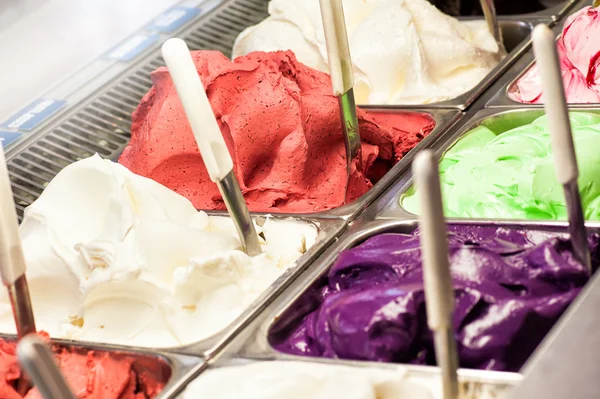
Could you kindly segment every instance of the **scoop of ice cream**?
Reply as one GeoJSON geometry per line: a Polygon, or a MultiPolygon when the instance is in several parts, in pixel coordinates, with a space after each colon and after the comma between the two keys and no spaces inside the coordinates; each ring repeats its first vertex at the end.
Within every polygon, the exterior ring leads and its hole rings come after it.
{"type": "MultiPolygon", "coordinates": [[[[557,46],[567,102],[572,103],[600,103],[600,72],[598,68],[600,60],[600,9],[587,6],[569,17],[565,23],[562,33],[557,42],[557,46]]],[[[509,91],[509,96],[516,101],[527,103],[544,103],[542,90],[541,79],[537,64],[534,64],[516,83],[509,91]]]]}
{"type": "MultiPolygon", "coordinates": [[[[547,118],[543,116],[529,124],[514,128],[513,124],[505,128],[501,125],[489,127],[484,124],[470,131],[445,153],[440,163],[440,173],[446,217],[530,219],[566,219],[567,215],[562,186],[556,180],[547,118]]],[[[600,155],[596,149],[600,144],[600,116],[588,113],[571,113],[570,118],[579,168],[579,186],[585,218],[589,220],[600,220],[600,155]]],[[[411,189],[400,201],[409,212],[419,213],[418,196],[411,189]]]]}
{"type": "MultiPolygon", "coordinates": [[[[291,52],[254,53],[231,62],[219,52],[192,52],[213,109],[233,159],[235,172],[250,210],[270,212],[315,212],[344,205],[347,176],[344,144],[337,100],[332,94],[329,76],[298,63],[291,52]]],[[[132,139],[119,161],[133,172],[153,179],[186,197],[199,209],[226,209],[217,187],[209,178],[176,91],[166,68],[160,68],[152,74],[154,86],[144,98],[133,116],[132,139]]],[[[349,187],[350,200],[365,194],[375,181],[432,130],[434,122],[428,115],[417,113],[403,113],[397,128],[386,127],[359,111],[359,123],[362,142],[362,165],[353,170],[349,187]]]]}
{"type": "MultiPolygon", "coordinates": [[[[210,336],[228,325],[308,248],[317,237],[314,225],[288,220],[275,221],[270,219],[256,229],[261,233],[262,254],[252,258],[243,252],[232,222],[226,217],[211,217],[196,211],[189,201],[152,180],[135,175],[124,167],[96,155],[68,166],[53,179],[36,202],[27,208],[20,229],[27,266],[27,274],[37,326],[57,337],[143,346],[165,347],[194,342],[210,336]]],[[[7,295],[3,289],[0,325],[2,331],[15,331],[7,295]]]]}
{"type": "MultiPolygon", "coordinates": [[[[483,21],[461,22],[444,14],[425,0],[344,0],[343,4],[355,76],[355,87],[358,104],[422,104],[448,100],[468,91],[480,82],[501,59],[497,45],[483,21]]],[[[256,51],[292,50],[301,62],[320,71],[328,72],[327,52],[318,0],[271,0],[269,4],[269,17],[262,22],[243,31],[237,38],[233,48],[233,58],[256,51]]]]}
{"type": "MultiPolygon", "coordinates": [[[[344,398],[349,399],[398,399],[402,398],[421,399],[441,399],[442,386],[440,377],[432,373],[426,376],[413,376],[402,370],[344,366],[305,362],[271,361],[232,367],[226,367],[209,370],[189,384],[182,399],[194,399],[203,397],[217,399],[277,399],[281,398],[300,399],[344,398]]],[[[505,385],[463,383],[461,387],[461,399],[484,399],[499,398],[501,394],[507,394],[511,389],[505,385]]]]}
{"type": "MultiPolygon", "coordinates": [[[[164,386],[164,382],[156,380],[156,377],[145,371],[135,369],[133,357],[119,353],[78,349],[61,346],[54,346],[53,350],[56,361],[68,384],[77,398],[86,399],[149,399],[158,395],[164,386]]],[[[0,397],[4,399],[42,399],[40,392],[34,387],[27,392],[23,398],[17,391],[17,385],[22,375],[16,354],[16,343],[0,339],[0,397]]],[[[48,334],[41,332],[42,337],[48,340],[48,334]]]]}
{"type": "MultiPolygon", "coordinates": [[[[525,361],[578,293],[588,279],[587,269],[575,260],[570,241],[562,237],[543,232],[510,230],[501,228],[453,225],[448,235],[452,279],[456,300],[453,320],[461,367],[509,371],[518,371],[525,361]]],[[[342,252],[325,277],[302,296],[271,330],[270,341],[280,351],[297,355],[433,365],[435,361],[432,336],[427,326],[419,232],[412,234],[385,234],[374,236],[359,246],[342,252]]],[[[600,236],[595,235],[590,238],[593,262],[598,265],[600,236]]]]}

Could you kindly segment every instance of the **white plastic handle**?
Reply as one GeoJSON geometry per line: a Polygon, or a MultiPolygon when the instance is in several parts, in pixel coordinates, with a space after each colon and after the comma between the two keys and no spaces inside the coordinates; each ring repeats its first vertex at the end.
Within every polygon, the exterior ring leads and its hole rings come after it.
{"type": "MultiPolygon", "coordinates": [[[[342,0],[320,0],[320,4],[329,64],[334,96],[339,96],[352,89],[354,84],[352,64],[343,9],[342,0]]],[[[305,0],[295,0],[298,1],[307,1],[305,0]]]]}
{"type": "Polygon", "coordinates": [[[18,228],[18,221],[4,151],[0,140],[0,271],[4,284],[12,284],[25,273],[26,268],[18,228]]]}
{"type": "Polygon", "coordinates": [[[233,168],[233,162],[215,117],[191,55],[187,46],[182,39],[173,38],[166,41],[162,47],[162,54],[186,114],[209,175],[212,181],[222,180],[233,168]]]}
{"type": "Polygon", "coordinates": [[[545,108],[548,119],[556,173],[558,181],[563,185],[579,177],[575,151],[565,95],[556,44],[554,35],[548,26],[540,24],[533,30],[533,46],[541,77],[545,101],[545,108]]]}
{"type": "Polygon", "coordinates": [[[447,329],[452,327],[452,315],[454,308],[454,297],[450,272],[447,238],[447,230],[443,212],[439,175],[437,162],[431,150],[425,150],[418,154],[413,163],[413,172],[420,197],[421,207],[419,222],[427,313],[428,324],[431,330],[447,329]]]}

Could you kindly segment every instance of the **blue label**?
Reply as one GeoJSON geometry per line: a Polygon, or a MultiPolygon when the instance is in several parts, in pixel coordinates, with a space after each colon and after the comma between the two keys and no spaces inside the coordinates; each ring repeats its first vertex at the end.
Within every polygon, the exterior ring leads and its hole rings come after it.
{"type": "Polygon", "coordinates": [[[1,141],[3,147],[5,148],[12,143],[18,139],[21,135],[21,133],[14,132],[2,131],[0,129],[0,143],[1,141]]]}
{"type": "Polygon", "coordinates": [[[131,61],[159,40],[159,34],[145,34],[141,33],[133,36],[109,52],[106,56],[107,58],[126,62],[131,61]]]}
{"type": "Polygon", "coordinates": [[[164,33],[171,33],[173,32],[191,20],[201,12],[198,8],[180,7],[174,7],[169,9],[157,17],[151,24],[146,27],[146,30],[164,33]]]}
{"type": "Polygon", "coordinates": [[[62,100],[46,99],[38,99],[3,123],[0,126],[2,128],[27,131],[33,130],[36,126],[42,122],[65,105],[66,101],[62,100]]]}

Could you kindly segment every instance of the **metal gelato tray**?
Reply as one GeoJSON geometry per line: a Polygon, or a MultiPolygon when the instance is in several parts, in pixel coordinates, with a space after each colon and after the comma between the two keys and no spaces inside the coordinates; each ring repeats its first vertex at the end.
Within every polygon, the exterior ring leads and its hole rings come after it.
{"type": "MultiPolygon", "coordinates": [[[[219,350],[221,343],[238,334],[243,329],[284,289],[288,286],[305,270],[309,267],[312,263],[345,229],[347,224],[344,220],[309,218],[290,215],[251,214],[253,218],[259,226],[268,218],[276,220],[293,220],[314,225],[318,230],[318,235],[314,244],[298,259],[294,265],[285,271],[247,308],[234,320],[216,334],[196,342],[174,347],[151,347],[154,349],[165,352],[196,356],[208,357],[219,350]]],[[[212,216],[225,216],[220,212],[206,212],[212,216]]]]}
{"type": "MultiPolygon", "coordinates": [[[[317,230],[318,234],[313,245],[303,254],[268,287],[238,316],[225,327],[218,332],[208,337],[184,345],[163,347],[157,345],[146,347],[126,344],[116,345],[127,350],[156,351],[163,353],[179,354],[191,356],[208,357],[220,350],[221,343],[236,335],[248,325],[279,293],[293,282],[302,272],[308,268],[317,257],[337,239],[347,227],[346,221],[339,219],[326,219],[298,217],[293,215],[252,214],[253,219],[260,227],[266,219],[279,220],[290,220],[313,225],[317,230]]],[[[84,346],[113,347],[109,344],[103,344],[92,340],[59,339],[55,342],[66,342],[77,345],[84,346]]],[[[211,216],[225,216],[221,213],[212,212],[206,212],[211,216]]]]}
{"type": "MultiPolygon", "coordinates": [[[[516,61],[527,51],[531,44],[531,32],[536,24],[543,23],[552,26],[555,22],[549,18],[534,18],[523,20],[513,17],[499,17],[499,21],[505,46],[508,52],[508,54],[489,74],[472,89],[453,99],[444,101],[418,105],[406,104],[382,105],[359,105],[365,109],[372,108],[404,109],[421,108],[451,108],[464,110],[472,104],[491,85],[516,61]]],[[[460,17],[460,21],[471,21],[480,20],[480,18],[460,17]]]]}
{"type": "MultiPolygon", "coordinates": [[[[228,353],[251,359],[301,360],[314,361],[316,358],[285,354],[278,351],[270,344],[269,337],[274,329],[278,330],[284,327],[288,322],[294,322],[296,314],[293,307],[298,300],[325,275],[336,260],[340,252],[353,247],[376,235],[384,233],[410,233],[417,227],[418,221],[414,220],[394,221],[389,220],[367,221],[359,220],[333,245],[300,277],[296,281],[294,285],[288,288],[270,305],[263,312],[244,332],[230,340],[228,345],[220,356],[228,353]]],[[[542,230],[552,232],[567,232],[567,223],[557,222],[516,222],[456,220],[451,220],[448,224],[473,225],[542,230]]],[[[492,376],[496,374],[506,377],[520,379],[521,373],[487,371],[466,369],[460,371],[465,375],[479,375],[492,376]]],[[[430,372],[438,368],[433,366],[411,365],[402,365],[406,369],[421,372],[430,372]]],[[[349,364],[381,365],[381,363],[357,361],[349,361],[349,364]]],[[[322,361],[340,362],[340,359],[322,361]]],[[[595,227],[596,231],[600,225],[595,227]]]]}
{"type": "MultiPolygon", "coordinates": [[[[507,126],[513,128],[530,123],[539,117],[545,114],[543,108],[527,108],[521,107],[520,109],[510,108],[492,108],[484,109],[474,114],[472,118],[468,119],[464,119],[462,124],[456,126],[446,136],[447,140],[435,147],[436,154],[441,159],[442,155],[462,138],[465,134],[478,126],[483,125],[487,126],[491,128],[496,125],[507,126]]],[[[413,219],[417,216],[404,209],[400,202],[401,198],[412,188],[413,184],[412,174],[409,170],[383,196],[378,199],[366,213],[370,217],[376,219],[413,219]]],[[[585,109],[570,107],[570,110],[600,114],[598,107],[594,109],[590,108],[585,109]]]]}
{"type": "MultiPolygon", "coordinates": [[[[51,339],[51,344],[63,348],[69,348],[78,353],[93,351],[97,353],[110,353],[116,356],[123,356],[133,358],[132,368],[139,374],[144,374],[165,385],[160,394],[153,398],[162,399],[175,398],[180,391],[182,385],[186,383],[202,370],[207,367],[207,363],[199,357],[168,353],[149,349],[125,347],[116,345],[84,343],[84,342],[60,339],[51,339]]],[[[0,334],[0,338],[10,342],[16,341],[16,335],[0,334]]]]}
{"type": "MultiPolygon", "coordinates": [[[[352,221],[374,201],[391,185],[404,173],[409,169],[413,159],[416,154],[423,149],[428,148],[439,140],[443,140],[447,131],[464,115],[456,110],[426,110],[420,109],[406,110],[391,109],[371,108],[366,111],[374,113],[385,113],[401,115],[403,114],[420,113],[429,115],[435,123],[434,129],[410,151],[395,165],[365,194],[351,203],[330,210],[312,213],[303,213],[286,214],[284,215],[302,218],[335,219],[342,219],[348,221],[352,221]]],[[[213,214],[218,215],[227,215],[226,211],[209,211],[213,214]]],[[[253,212],[254,215],[264,215],[264,213],[253,212]]],[[[283,214],[273,212],[273,214],[282,216],[283,214]]]]}
{"type": "MultiPolygon", "coordinates": [[[[523,103],[512,99],[509,94],[515,87],[517,82],[535,63],[535,55],[533,49],[531,49],[522,57],[509,69],[505,73],[501,80],[503,84],[501,88],[486,104],[486,108],[543,108],[544,104],[535,104],[523,103]]],[[[569,107],[586,109],[593,108],[598,108],[599,103],[569,103],[569,107]]],[[[552,30],[558,40],[562,32],[564,22],[563,18],[552,30]]],[[[590,5],[586,3],[584,5],[590,5]]]]}
{"type": "MultiPolygon", "coordinates": [[[[520,374],[461,369],[457,372],[459,381],[463,386],[469,385],[469,391],[474,399],[480,397],[477,393],[493,391],[489,398],[507,399],[515,391],[523,379],[520,374]]],[[[439,369],[435,367],[416,369],[404,365],[367,362],[362,362],[342,360],[299,358],[292,361],[308,364],[316,364],[348,367],[360,370],[366,369],[397,372],[399,377],[403,377],[420,385],[425,385],[441,381],[441,374],[439,369]]],[[[239,357],[232,353],[226,353],[224,357],[216,358],[208,361],[209,365],[197,373],[197,378],[202,378],[203,373],[221,368],[236,367],[257,363],[267,363],[277,360],[254,359],[239,357]]],[[[182,392],[186,389],[188,384],[181,383],[177,390],[182,392]]],[[[441,399],[441,388],[440,394],[433,397],[441,399]]],[[[282,359],[288,361],[291,359],[282,359]]]]}

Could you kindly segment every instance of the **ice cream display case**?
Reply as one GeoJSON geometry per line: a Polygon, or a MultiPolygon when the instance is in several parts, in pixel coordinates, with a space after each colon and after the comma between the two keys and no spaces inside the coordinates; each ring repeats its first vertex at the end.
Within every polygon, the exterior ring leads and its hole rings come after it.
{"type": "MultiPolygon", "coordinates": [[[[441,156],[442,189],[447,205],[451,270],[456,297],[454,318],[462,399],[503,399],[530,388],[528,377],[543,378],[543,369],[558,354],[584,302],[589,304],[594,276],[574,258],[566,233],[566,211],[550,159],[548,123],[540,104],[521,104],[508,99],[515,83],[533,64],[530,34],[536,24],[550,25],[559,36],[567,15],[585,4],[571,0],[534,13],[500,17],[507,54],[473,89],[449,101],[422,104],[361,106],[358,118],[365,133],[363,149],[368,166],[362,192],[351,201],[341,195],[339,165],[343,163],[343,143],[337,105],[324,72],[301,65],[293,53],[243,55],[237,64],[229,59],[237,35],[269,17],[266,0],[186,0],[1,123],[18,217],[39,330],[49,331],[57,352],[70,345],[84,348],[66,352],[84,355],[91,351],[110,360],[124,360],[128,368],[117,385],[140,397],[170,398],[341,395],[368,392],[379,398],[415,397],[441,399],[441,377],[426,319],[418,223],[419,201],[413,186],[411,164],[421,150],[431,149],[441,156]],[[196,166],[204,166],[192,136],[176,136],[190,127],[160,53],[160,45],[171,36],[183,38],[191,50],[213,50],[192,55],[217,121],[235,161],[246,165],[237,170],[251,208],[262,194],[282,205],[281,194],[299,203],[292,190],[280,194],[296,166],[302,166],[298,185],[318,174],[322,179],[305,191],[334,192],[341,200],[323,210],[250,209],[263,254],[246,254],[215,186],[196,166]],[[285,172],[267,174],[275,163],[285,172]]],[[[580,181],[593,267],[600,263],[600,197],[596,180],[598,160],[595,132],[600,123],[600,110],[592,105],[573,105],[571,119],[580,160],[580,181]]],[[[14,330],[6,296],[0,297],[0,331],[14,330]]],[[[460,17],[470,23],[479,17],[460,17]]]]}

